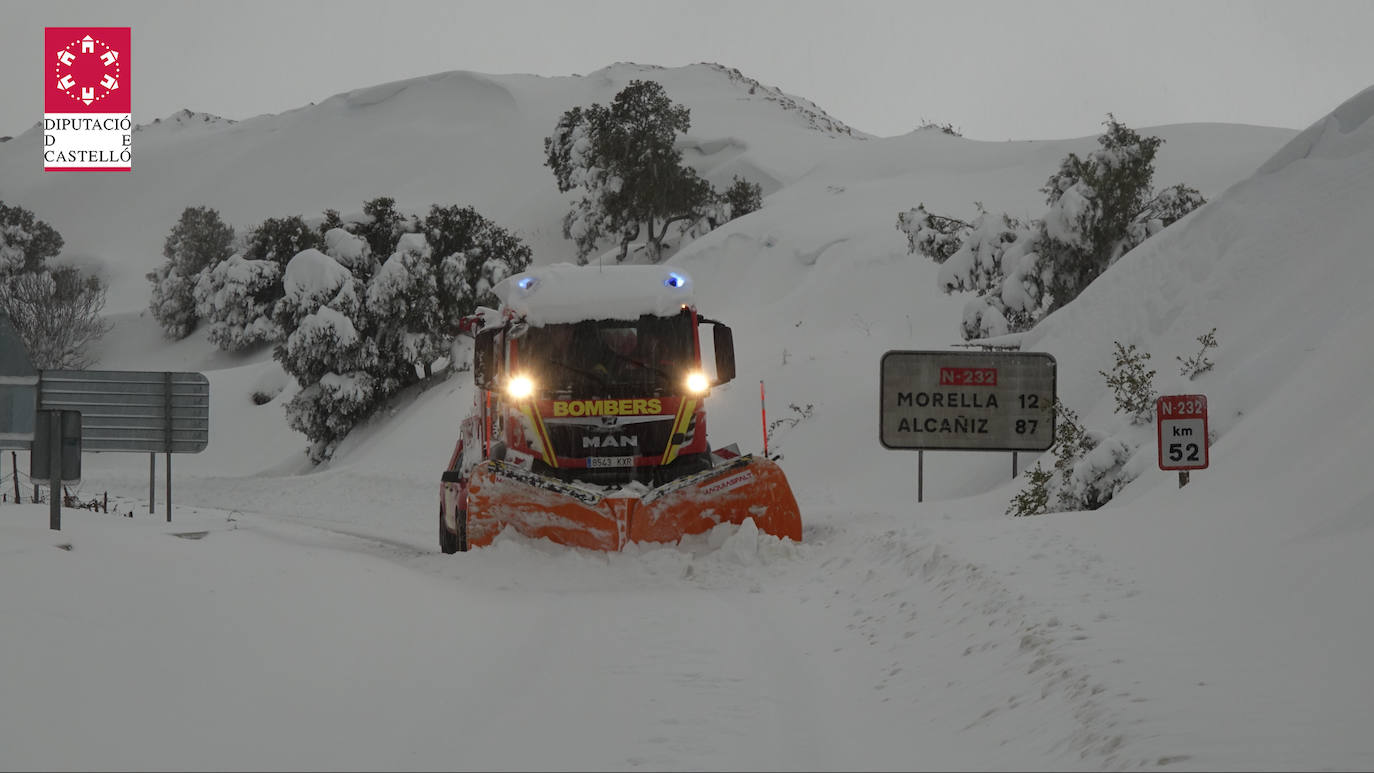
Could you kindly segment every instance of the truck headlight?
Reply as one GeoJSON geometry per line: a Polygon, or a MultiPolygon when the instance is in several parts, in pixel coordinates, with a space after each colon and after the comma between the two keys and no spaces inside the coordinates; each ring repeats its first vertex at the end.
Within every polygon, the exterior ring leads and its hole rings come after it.
{"type": "Polygon", "coordinates": [[[517,376],[508,381],[507,390],[509,396],[515,399],[523,399],[531,396],[534,391],[534,386],[533,382],[529,377],[523,376],[517,376]]]}
{"type": "Polygon", "coordinates": [[[689,393],[696,395],[700,395],[705,393],[709,390],[710,384],[709,380],[703,372],[695,371],[688,375],[686,381],[686,386],[689,393]]]}

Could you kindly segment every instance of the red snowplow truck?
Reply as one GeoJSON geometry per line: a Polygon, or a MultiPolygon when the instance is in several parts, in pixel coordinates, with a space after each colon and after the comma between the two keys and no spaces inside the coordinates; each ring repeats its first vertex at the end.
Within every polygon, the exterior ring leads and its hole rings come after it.
{"type": "Polygon", "coordinates": [[[568,546],[613,551],[632,543],[672,543],[724,523],[742,524],[751,518],[761,532],[800,542],[801,522],[796,500],[781,470],[774,461],[708,445],[704,402],[712,387],[729,382],[736,374],[731,328],[700,316],[692,302],[692,281],[685,273],[665,266],[581,267],[562,263],[511,276],[493,288],[502,306],[463,321],[474,342],[472,371],[478,388],[472,413],[462,421],[456,446],[441,479],[439,544],[446,554],[488,545],[505,528],[568,546]],[[711,327],[712,374],[703,367],[703,329],[711,327]]]}

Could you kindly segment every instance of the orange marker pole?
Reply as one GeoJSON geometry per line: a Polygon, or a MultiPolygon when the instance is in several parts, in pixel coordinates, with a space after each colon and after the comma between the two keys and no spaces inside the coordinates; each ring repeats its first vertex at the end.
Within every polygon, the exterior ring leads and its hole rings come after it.
{"type": "Polygon", "coordinates": [[[768,458],[768,437],[767,432],[766,409],[765,392],[764,381],[760,379],[761,418],[762,420],[763,442],[763,453],[765,458],[768,458]]]}

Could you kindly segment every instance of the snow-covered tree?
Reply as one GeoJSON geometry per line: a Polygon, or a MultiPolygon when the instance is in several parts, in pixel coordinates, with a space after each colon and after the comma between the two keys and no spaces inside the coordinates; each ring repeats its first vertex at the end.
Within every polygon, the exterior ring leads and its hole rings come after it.
{"type": "Polygon", "coordinates": [[[455,333],[460,319],[473,313],[479,305],[495,307],[498,301],[490,290],[504,277],[526,270],[532,260],[532,251],[519,238],[482,216],[473,207],[441,206],[433,205],[422,223],[423,232],[430,247],[438,289],[439,309],[442,329],[449,338],[455,333]]]}
{"type": "Polygon", "coordinates": [[[224,351],[238,351],[260,343],[275,341],[280,332],[271,317],[273,304],[258,299],[272,296],[280,281],[281,268],[277,263],[267,260],[247,260],[241,255],[233,255],[229,259],[201,272],[194,289],[196,314],[207,323],[207,339],[224,351]]]}
{"type": "Polygon", "coordinates": [[[610,134],[611,112],[603,105],[594,104],[586,108],[574,107],[561,116],[553,135],[545,139],[546,165],[553,171],[560,192],[577,192],[562,222],[564,236],[574,242],[579,262],[585,263],[587,258],[603,241],[617,236],[628,228],[621,218],[623,213],[607,204],[619,193],[620,179],[612,176],[609,162],[602,157],[602,138],[610,134]]]}
{"type": "Polygon", "coordinates": [[[31,211],[19,206],[8,206],[0,200],[0,273],[7,274],[23,271],[39,271],[45,266],[48,260],[58,255],[63,245],[63,240],[59,233],[45,222],[37,219],[31,211]]]}
{"type": "MultiPolygon", "coordinates": [[[[919,253],[931,259],[938,264],[942,264],[952,255],[959,250],[966,234],[971,228],[970,224],[955,218],[931,214],[922,203],[915,208],[898,214],[897,228],[908,235],[908,253],[919,253]]],[[[984,211],[981,205],[977,205],[980,213],[984,211]]]]}
{"type": "Polygon", "coordinates": [[[290,425],[311,440],[310,458],[317,462],[329,458],[348,431],[373,411],[383,396],[375,374],[379,364],[377,343],[365,334],[370,324],[364,300],[364,287],[351,271],[329,256],[313,248],[302,251],[288,261],[282,282],[283,296],[274,306],[273,321],[285,334],[274,349],[274,357],[302,388],[285,406],[290,425]]]}
{"type": "Polygon", "coordinates": [[[86,274],[76,267],[51,268],[46,263],[62,249],[63,239],[57,231],[23,207],[6,205],[0,201],[0,312],[9,316],[35,367],[41,369],[86,367],[89,363],[89,349],[109,328],[100,315],[105,302],[106,288],[98,276],[86,274]]]}
{"type": "Polygon", "coordinates": [[[173,226],[164,242],[163,255],[172,262],[187,276],[195,276],[202,270],[226,259],[232,252],[235,230],[224,222],[217,210],[208,207],[200,206],[184,209],[177,223],[173,226]]]}
{"type": "MultiPolygon", "coordinates": [[[[1042,189],[1050,209],[1043,219],[1044,235],[1042,251],[1053,268],[1048,289],[1053,299],[1047,311],[1069,302],[1109,266],[1149,235],[1153,211],[1150,207],[1154,157],[1163,141],[1157,137],[1144,137],[1108,116],[1108,130],[1098,138],[1099,149],[1082,158],[1071,152],[1042,189]]],[[[1185,189],[1190,195],[1172,197],[1172,201],[1202,201],[1195,191],[1185,189]]],[[[1160,228],[1172,222],[1160,222],[1160,228]]]]}
{"type": "Polygon", "coordinates": [[[106,288],[98,277],[84,274],[74,266],[50,270],[22,271],[8,277],[0,286],[0,309],[9,316],[25,346],[35,369],[76,369],[88,367],[91,360],[89,347],[108,331],[109,326],[100,315],[105,303],[106,288]]]}
{"type": "Polygon", "coordinates": [[[320,249],[323,245],[323,237],[319,232],[309,227],[300,215],[281,218],[268,218],[251,231],[243,252],[244,259],[253,260],[270,260],[277,263],[283,267],[299,253],[308,249],[320,249]]]}
{"type": "Polygon", "coordinates": [[[909,251],[925,255],[941,265],[939,281],[944,292],[971,291],[979,295],[965,305],[960,331],[965,339],[983,338],[1028,329],[1050,312],[1076,298],[1085,286],[1129,250],[1206,202],[1195,190],[1179,184],[1156,194],[1150,194],[1154,156],[1162,140],[1153,137],[1143,138],[1109,116],[1108,131],[1098,138],[1100,148],[1083,159],[1071,153],[1043,188],[1049,208],[1042,218],[1023,223],[1006,215],[992,217],[978,205],[978,215],[972,223],[929,213],[923,205],[898,215],[897,228],[907,234],[909,251]]]}
{"type": "Polygon", "coordinates": [[[204,206],[186,207],[164,241],[163,252],[166,262],[146,276],[153,285],[150,309],[168,336],[174,339],[184,338],[194,330],[200,321],[194,291],[202,273],[228,258],[233,250],[234,228],[224,223],[218,211],[204,206]]]}
{"type": "Polygon", "coordinates": [[[402,234],[416,230],[414,219],[403,214],[396,208],[393,197],[381,196],[364,203],[363,212],[367,219],[358,225],[358,234],[366,240],[373,255],[380,256],[388,256],[395,251],[398,240],[402,234]]]}
{"type": "Polygon", "coordinates": [[[154,317],[162,327],[167,337],[178,341],[194,331],[199,321],[196,311],[194,293],[197,277],[184,277],[169,260],[145,276],[152,282],[150,309],[154,317]]]}
{"type": "Polygon", "coordinates": [[[275,336],[274,356],[302,389],[286,405],[289,423],[311,440],[310,455],[317,463],[331,456],[341,438],[399,390],[432,374],[433,362],[450,353],[460,318],[474,312],[478,303],[497,304],[490,289],[505,276],[526,269],[532,256],[528,246],[469,207],[433,206],[424,220],[400,213],[381,199],[370,202],[372,223],[392,222],[393,250],[381,264],[367,238],[336,216],[330,229],[310,231],[296,218],[266,222],[249,242],[263,258],[238,257],[202,283],[201,293],[208,307],[216,304],[224,316],[223,341],[244,344],[255,334],[275,336]],[[285,250],[302,243],[312,244],[291,257],[277,283],[271,270],[285,250]],[[267,298],[261,289],[270,285],[275,293],[267,298]]]}
{"type": "Polygon", "coordinates": [[[443,333],[437,283],[429,245],[423,234],[405,234],[399,238],[396,250],[372,278],[366,289],[367,308],[376,325],[376,341],[378,350],[385,359],[392,360],[390,371],[405,384],[416,380],[416,367],[421,368],[427,378],[432,374],[432,364],[449,349],[450,338],[443,333]]]}
{"type": "Polygon", "coordinates": [[[725,207],[725,221],[739,218],[758,210],[762,207],[762,187],[757,183],[753,183],[736,175],[732,177],[732,183],[720,197],[725,207]]]}
{"type": "Polygon", "coordinates": [[[596,104],[586,108],[575,107],[563,114],[550,137],[545,139],[545,163],[555,175],[560,192],[579,191],[572,209],[564,219],[564,235],[576,243],[579,260],[584,261],[604,239],[615,240],[620,246],[620,259],[624,260],[630,243],[643,234],[651,255],[656,261],[662,257],[664,239],[672,223],[697,221],[714,199],[710,185],[682,162],[682,154],[675,146],[676,137],[690,128],[690,112],[686,107],[672,103],[660,83],[634,80],[617,94],[609,108],[596,104]]]}

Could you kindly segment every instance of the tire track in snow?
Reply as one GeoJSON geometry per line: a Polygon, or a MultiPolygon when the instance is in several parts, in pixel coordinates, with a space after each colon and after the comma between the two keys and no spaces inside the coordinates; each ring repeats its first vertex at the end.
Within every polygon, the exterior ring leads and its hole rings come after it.
{"type": "MultiPolygon", "coordinates": [[[[1094,769],[1118,769],[1156,763],[1159,759],[1133,755],[1120,701],[1081,664],[1064,652],[1063,639],[1069,633],[1054,615],[1042,615],[985,567],[959,558],[948,548],[934,542],[928,530],[914,527],[878,531],[859,527],[835,532],[821,565],[835,585],[831,605],[849,609],[847,628],[868,649],[867,672],[886,702],[921,706],[937,694],[948,715],[933,724],[968,740],[972,747],[1016,750],[1006,756],[978,757],[973,764],[1015,767],[1055,766],[1084,765],[1094,769]],[[1039,728],[1036,737],[1026,737],[1028,727],[1039,728]]],[[[971,764],[961,753],[943,763],[957,767],[971,764]]]]}

